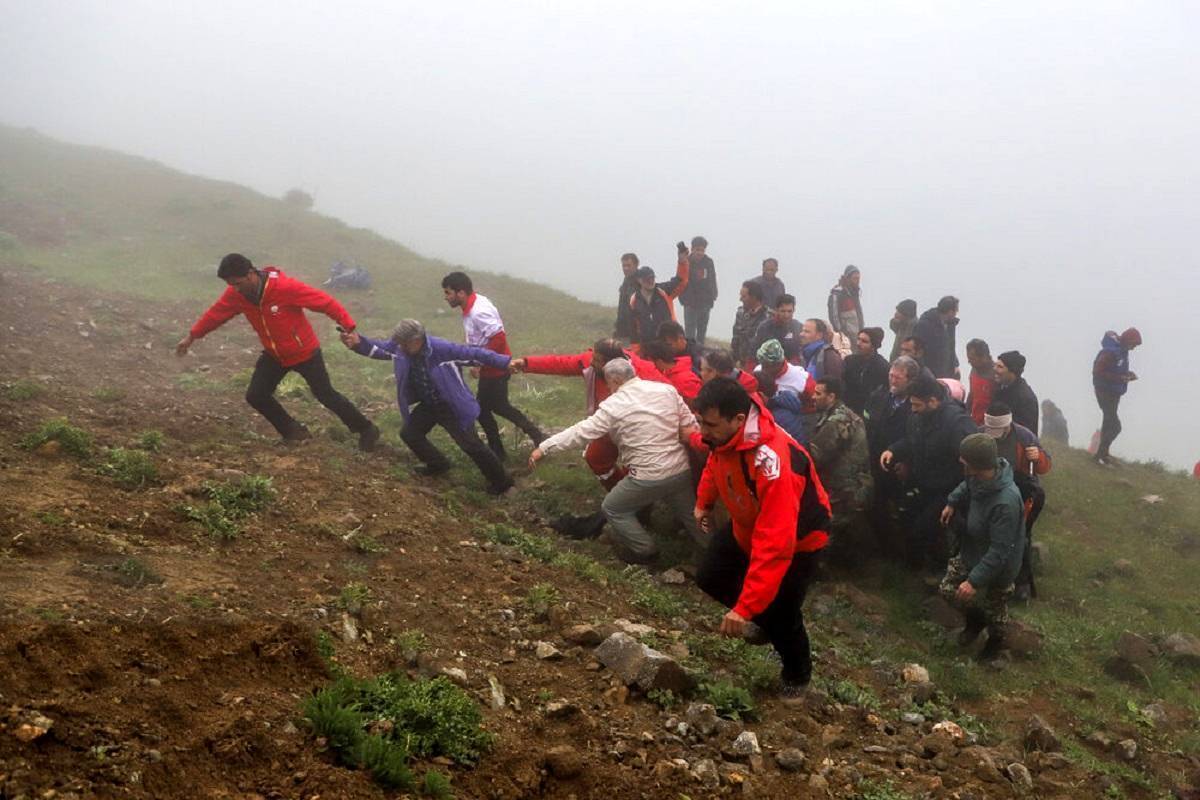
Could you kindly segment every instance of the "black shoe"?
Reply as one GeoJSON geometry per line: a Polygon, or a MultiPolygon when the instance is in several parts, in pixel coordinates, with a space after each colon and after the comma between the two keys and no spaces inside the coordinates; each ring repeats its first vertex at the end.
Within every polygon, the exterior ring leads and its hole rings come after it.
{"type": "Polygon", "coordinates": [[[781,687],[779,691],[779,696],[786,704],[788,701],[795,702],[802,701],[807,696],[810,684],[810,680],[798,681],[793,681],[785,679],[781,681],[781,687]]]}
{"type": "Polygon", "coordinates": [[[282,436],[283,441],[287,443],[296,443],[311,439],[312,435],[304,425],[298,423],[282,436]]]}
{"type": "Polygon", "coordinates": [[[414,468],[414,472],[419,475],[427,477],[437,477],[450,471],[450,466],[438,466],[423,464],[414,468]]]}
{"type": "Polygon", "coordinates": [[[502,496],[514,488],[514,484],[511,480],[506,483],[498,485],[489,485],[486,490],[489,495],[496,496],[502,496]]]}
{"type": "Polygon", "coordinates": [[[371,423],[370,426],[359,433],[358,447],[361,452],[370,452],[374,450],[380,438],[381,433],[378,427],[371,423]]]}
{"type": "Polygon", "coordinates": [[[982,632],[986,627],[986,621],[981,614],[969,612],[966,616],[966,625],[957,637],[958,646],[964,648],[968,647],[974,643],[982,632]]]}
{"type": "Polygon", "coordinates": [[[566,538],[578,540],[593,539],[599,536],[607,520],[603,512],[598,512],[594,514],[581,516],[566,515],[552,522],[549,526],[566,538]]]}
{"type": "Polygon", "coordinates": [[[1005,648],[1005,641],[1002,633],[994,632],[989,632],[988,639],[978,655],[978,660],[985,662],[991,661],[999,657],[1005,648]]]}

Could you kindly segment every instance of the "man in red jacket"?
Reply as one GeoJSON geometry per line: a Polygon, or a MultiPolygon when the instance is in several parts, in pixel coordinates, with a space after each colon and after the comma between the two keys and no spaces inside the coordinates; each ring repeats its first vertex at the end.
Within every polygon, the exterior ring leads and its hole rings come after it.
{"type": "Polygon", "coordinates": [[[217,273],[228,287],[176,346],[176,355],[184,357],[192,344],[237,315],[243,313],[258,334],[264,349],[257,362],[245,396],[248,403],[272,424],[285,441],[299,441],[312,437],[306,427],[294,419],[273,396],[277,386],[289,371],[296,371],[305,379],[315,397],[359,437],[359,448],[365,451],[373,449],[379,438],[379,430],[347,399],[333,388],[321,353],[319,340],[304,313],[305,308],[326,314],[344,331],[353,331],[357,324],[340,303],[328,294],[287,276],[278,267],[270,266],[258,271],[244,255],[233,253],[222,258],[217,273]]]}
{"type": "Polygon", "coordinates": [[[711,451],[698,489],[695,515],[702,531],[712,532],[712,509],[719,496],[731,516],[731,522],[713,535],[695,580],[705,592],[731,609],[724,617],[719,631],[729,637],[746,637],[749,622],[755,623],[781,656],[784,696],[800,695],[811,679],[811,652],[801,608],[819,551],[826,546],[831,512],[829,500],[807,451],[777,426],[768,411],[733,379],[717,378],[705,384],[695,401],[701,434],[711,451]]]}

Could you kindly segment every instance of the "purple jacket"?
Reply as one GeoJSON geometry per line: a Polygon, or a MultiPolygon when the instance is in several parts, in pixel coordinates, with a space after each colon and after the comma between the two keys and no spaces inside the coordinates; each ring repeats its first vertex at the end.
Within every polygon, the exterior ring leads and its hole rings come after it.
{"type": "MultiPolygon", "coordinates": [[[[478,403],[463,380],[460,367],[464,364],[475,364],[502,369],[507,369],[511,357],[487,349],[460,344],[427,334],[425,346],[417,357],[427,360],[431,379],[440,398],[447,403],[463,430],[469,430],[480,412],[478,403]]],[[[408,380],[411,356],[407,355],[398,344],[390,340],[374,340],[361,335],[356,351],[361,355],[382,360],[392,360],[396,382],[398,406],[406,423],[409,419],[411,406],[420,400],[409,394],[408,380]]]]}

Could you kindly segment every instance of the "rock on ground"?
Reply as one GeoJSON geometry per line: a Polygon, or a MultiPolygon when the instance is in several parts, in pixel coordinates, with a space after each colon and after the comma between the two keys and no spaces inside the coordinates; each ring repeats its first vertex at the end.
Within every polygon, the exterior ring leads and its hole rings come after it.
{"type": "Polygon", "coordinates": [[[582,757],[575,748],[569,745],[559,745],[548,750],[545,755],[545,764],[547,769],[554,777],[564,780],[569,780],[577,777],[583,772],[584,762],[582,757]]]}
{"type": "Polygon", "coordinates": [[[669,690],[678,694],[685,692],[692,688],[694,682],[690,675],[676,662],[668,656],[641,643],[625,632],[618,631],[607,638],[595,651],[596,658],[615,673],[628,685],[636,685],[645,691],[656,689],[669,690]]]}
{"type": "Polygon", "coordinates": [[[1056,752],[1061,751],[1061,743],[1054,731],[1043,718],[1035,714],[1030,717],[1026,724],[1024,739],[1025,749],[1048,752],[1056,752]]]}

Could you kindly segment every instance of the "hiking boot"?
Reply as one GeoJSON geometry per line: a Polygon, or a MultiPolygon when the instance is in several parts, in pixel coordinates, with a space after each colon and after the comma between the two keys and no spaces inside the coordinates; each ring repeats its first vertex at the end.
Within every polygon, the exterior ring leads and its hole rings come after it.
{"type": "Polygon", "coordinates": [[[787,709],[804,709],[807,705],[809,697],[810,680],[798,681],[781,680],[781,687],[778,694],[781,704],[787,709]]]}
{"type": "Polygon", "coordinates": [[[986,620],[983,615],[972,609],[972,612],[968,612],[966,616],[966,625],[957,637],[957,643],[959,647],[965,648],[971,646],[977,639],[986,627],[986,620]]]}
{"type": "Polygon", "coordinates": [[[284,443],[297,443],[311,439],[312,435],[304,425],[298,423],[282,436],[284,443]]]}
{"type": "Polygon", "coordinates": [[[770,640],[765,630],[760,626],[752,622],[747,622],[744,628],[743,639],[747,644],[757,646],[770,644],[770,640]]]}
{"type": "Polygon", "coordinates": [[[603,529],[607,519],[603,512],[599,512],[589,515],[579,516],[567,515],[551,522],[549,526],[566,538],[578,540],[593,539],[599,536],[603,529]]]}
{"type": "Polygon", "coordinates": [[[497,485],[489,485],[486,490],[488,494],[496,497],[507,496],[509,492],[515,488],[515,484],[510,480],[505,483],[497,485]]]}
{"type": "Polygon", "coordinates": [[[996,631],[989,631],[988,639],[978,655],[978,660],[984,662],[989,662],[998,658],[1005,648],[1005,641],[1003,633],[996,631]]]}
{"type": "Polygon", "coordinates": [[[358,449],[363,452],[370,452],[374,450],[380,438],[381,433],[379,428],[375,424],[370,424],[370,426],[359,433],[358,449]]]}

